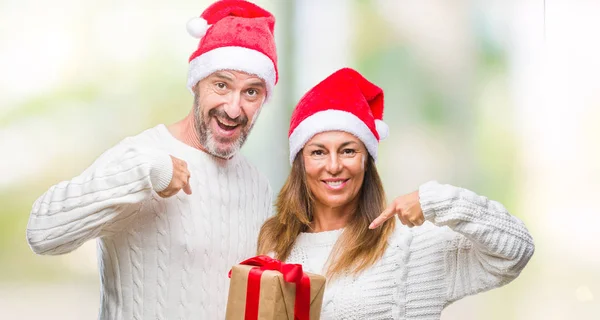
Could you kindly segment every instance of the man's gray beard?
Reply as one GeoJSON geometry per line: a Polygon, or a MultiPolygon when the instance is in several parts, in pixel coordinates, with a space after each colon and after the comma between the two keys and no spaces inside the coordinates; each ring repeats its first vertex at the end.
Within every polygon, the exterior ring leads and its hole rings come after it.
{"type": "Polygon", "coordinates": [[[245,142],[254,125],[255,121],[258,117],[262,108],[262,107],[258,109],[247,129],[242,127],[240,135],[234,142],[230,143],[230,148],[226,149],[218,148],[214,137],[210,127],[209,126],[210,116],[205,120],[199,106],[196,99],[194,106],[194,117],[195,125],[199,139],[200,144],[206,149],[208,153],[217,157],[228,159],[229,158],[239,151],[245,142]]]}

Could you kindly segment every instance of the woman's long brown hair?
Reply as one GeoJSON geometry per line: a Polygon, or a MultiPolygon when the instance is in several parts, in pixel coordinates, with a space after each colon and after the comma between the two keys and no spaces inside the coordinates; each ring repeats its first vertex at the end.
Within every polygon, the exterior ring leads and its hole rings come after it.
{"type": "MultiPolygon", "coordinates": [[[[373,159],[369,156],[362,187],[360,191],[357,209],[345,227],[344,231],[336,243],[329,258],[329,266],[326,272],[326,277],[331,279],[343,273],[357,274],[371,266],[381,258],[387,246],[387,240],[394,230],[395,219],[390,219],[378,228],[373,230],[368,229],[369,224],[385,209],[386,205],[385,193],[373,159]]],[[[312,221],[312,204],[314,200],[307,184],[304,162],[300,151],[294,160],[291,172],[277,198],[276,203],[277,214],[265,222],[260,231],[258,242],[258,254],[274,253],[276,259],[284,261],[288,258],[298,235],[308,230],[312,221]]]]}

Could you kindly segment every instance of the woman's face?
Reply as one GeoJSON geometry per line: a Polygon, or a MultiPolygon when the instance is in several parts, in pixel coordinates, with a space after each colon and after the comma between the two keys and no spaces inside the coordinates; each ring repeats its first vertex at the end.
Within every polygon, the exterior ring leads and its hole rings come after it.
{"type": "Polygon", "coordinates": [[[366,148],[360,139],[349,133],[338,131],[328,131],[316,135],[307,142],[302,151],[305,167],[308,187],[318,203],[328,208],[336,208],[350,204],[358,195],[364,179],[366,160],[368,156],[366,148]]]}

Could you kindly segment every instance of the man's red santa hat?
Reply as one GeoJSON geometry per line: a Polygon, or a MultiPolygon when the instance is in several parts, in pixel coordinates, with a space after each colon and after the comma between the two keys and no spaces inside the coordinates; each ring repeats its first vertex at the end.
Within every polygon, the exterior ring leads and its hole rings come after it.
{"type": "Polygon", "coordinates": [[[190,90],[201,80],[213,73],[220,70],[235,70],[255,75],[264,80],[267,88],[267,99],[271,96],[274,87],[278,80],[277,59],[276,48],[274,38],[274,29],[275,19],[271,13],[252,3],[241,0],[222,0],[214,3],[203,12],[200,17],[191,19],[187,25],[188,32],[193,36],[200,39],[197,50],[190,56],[187,86],[190,90]]]}

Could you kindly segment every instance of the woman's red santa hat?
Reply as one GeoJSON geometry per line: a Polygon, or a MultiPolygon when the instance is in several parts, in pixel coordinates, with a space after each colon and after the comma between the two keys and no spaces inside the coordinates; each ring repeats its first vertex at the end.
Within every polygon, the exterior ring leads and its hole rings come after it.
{"type": "Polygon", "coordinates": [[[221,0],[214,3],[203,12],[200,17],[191,19],[187,25],[188,32],[193,36],[200,39],[197,50],[190,56],[187,86],[190,90],[201,80],[213,73],[220,70],[235,70],[255,75],[264,80],[267,88],[267,99],[271,96],[274,87],[278,80],[277,59],[276,48],[274,38],[274,29],[275,19],[271,13],[252,3],[241,0],[221,0]]]}
{"type": "Polygon", "coordinates": [[[354,69],[345,68],[335,72],[310,90],[302,97],[293,112],[289,131],[290,163],[294,161],[297,154],[314,135],[327,131],[343,131],[353,134],[364,143],[370,155],[376,160],[379,141],[387,137],[388,133],[388,126],[383,122],[384,98],[382,89],[370,82],[354,69]]]}

